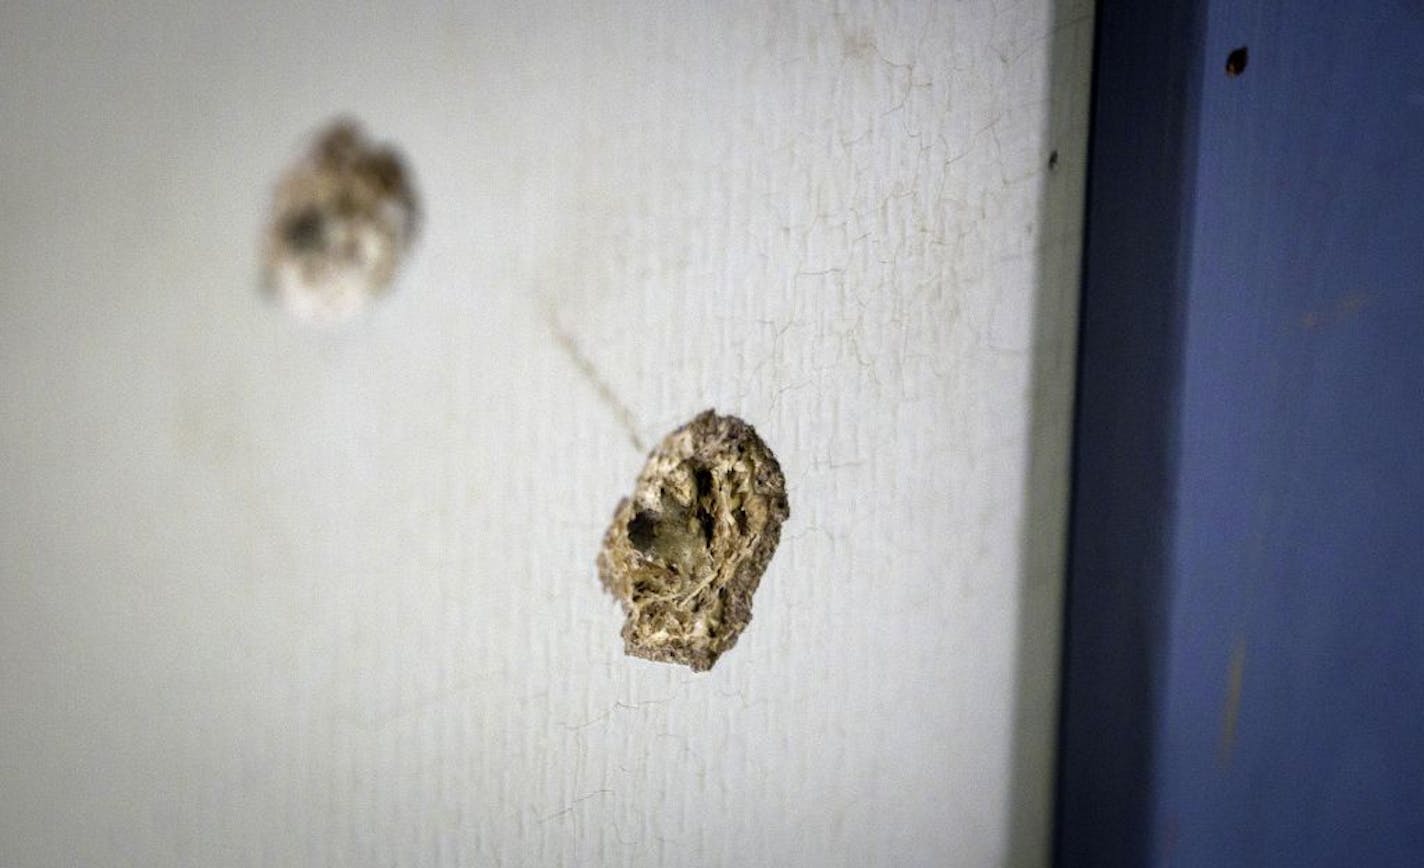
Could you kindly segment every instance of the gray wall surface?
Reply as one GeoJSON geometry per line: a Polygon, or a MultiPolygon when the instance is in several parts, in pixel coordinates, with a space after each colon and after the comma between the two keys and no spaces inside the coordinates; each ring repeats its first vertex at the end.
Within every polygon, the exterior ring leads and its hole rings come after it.
{"type": "Polygon", "coordinates": [[[3,4],[0,25],[0,865],[1040,864],[1046,861],[1091,10],[1087,2],[972,0],[955,3],[534,4],[3,4]],[[707,406],[748,419],[777,453],[788,479],[792,513],[740,644],[705,675],[623,656],[618,605],[599,588],[592,565],[603,530],[653,442],[707,406]],[[425,229],[394,291],[359,320],[325,329],[294,322],[258,295],[259,238],[276,178],[317,125],[346,112],[404,149],[424,201],[425,229]]]}

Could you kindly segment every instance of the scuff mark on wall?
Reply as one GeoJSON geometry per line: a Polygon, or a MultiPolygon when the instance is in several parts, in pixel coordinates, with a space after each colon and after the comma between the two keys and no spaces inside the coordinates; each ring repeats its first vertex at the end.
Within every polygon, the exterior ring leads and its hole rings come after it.
{"type": "Polygon", "coordinates": [[[1239,637],[1235,643],[1227,668],[1225,698],[1223,705],[1219,760],[1222,765],[1229,765],[1236,739],[1243,685],[1244,667],[1246,660],[1246,642],[1244,637],[1239,637]]]}
{"type": "Polygon", "coordinates": [[[1348,294],[1338,300],[1332,307],[1307,311],[1300,316],[1300,327],[1306,331],[1314,331],[1334,323],[1347,319],[1362,310],[1369,304],[1370,293],[1361,291],[1348,294]]]}

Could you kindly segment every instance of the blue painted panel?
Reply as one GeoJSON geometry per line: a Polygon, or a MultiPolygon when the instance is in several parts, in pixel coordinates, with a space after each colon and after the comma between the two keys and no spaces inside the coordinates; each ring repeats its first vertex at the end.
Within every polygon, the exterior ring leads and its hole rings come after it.
{"type": "Polygon", "coordinates": [[[1056,851],[1060,865],[1424,865],[1424,2],[1401,0],[1360,3],[1103,2],[1099,16],[1081,339],[1056,851]],[[1246,68],[1229,76],[1226,58],[1245,45],[1246,68]]]}
{"type": "Polygon", "coordinates": [[[1424,865],[1424,3],[1325,4],[1212,2],[1200,102],[1184,361],[1166,696],[1156,750],[1160,759],[1154,836],[1160,861],[1177,865],[1424,865]],[[1224,70],[1229,51],[1244,45],[1249,51],[1246,69],[1234,78],[1224,70]]]}

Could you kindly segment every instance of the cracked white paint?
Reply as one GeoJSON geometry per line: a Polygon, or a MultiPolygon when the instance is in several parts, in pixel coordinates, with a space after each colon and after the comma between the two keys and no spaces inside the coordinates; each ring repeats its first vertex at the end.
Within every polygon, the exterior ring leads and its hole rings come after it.
{"type": "Polygon", "coordinates": [[[548,6],[367,4],[342,12],[296,4],[185,3],[160,11],[24,2],[0,6],[0,285],[0,491],[0,864],[1039,864],[1045,860],[1074,304],[1092,7],[1086,0],[952,3],[548,6]],[[735,649],[703,676],[622,656],[617,605],[599,590],[592,563],[612,506],[643,461],[636,449],[708,405],[752,421],[783,462],[795,511],[757,597],[755,619],[735,649]],[[398,143],[422,182],[427,232],[391,295],[349,327],[319,334],[287,322],[256,294],[258,235],[274,172],[313,125],[346,110],[398,143]]]}

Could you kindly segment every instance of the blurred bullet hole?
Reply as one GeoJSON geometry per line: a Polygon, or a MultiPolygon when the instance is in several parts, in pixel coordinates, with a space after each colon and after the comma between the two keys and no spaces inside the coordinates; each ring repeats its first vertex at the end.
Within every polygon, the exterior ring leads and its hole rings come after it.
{"type": "Polygon", "coordinates": [[[1235,77],[1241,75],[1246,69],[1249,59],[1247,46],[1242,46],[1230,52],[1225,65],[1226,74],[1230,77],[1235,77]]]}
{"type": "Polygon", "coordinates": [[[1049,154],[1048,165],[1049,171],[1056,170],[1059,160],[1058,150],[1054,150],[1049,154]]]}
{"type": "Polygon", "coordinates": [[[332,324],[353,317],[390,287],[400,264],[411,247],[419,222],[419,207],[410,176],[394,149],[367,139],[354,120],[337,119],[317,133],[307,151],[294,161],[281,175],[263,237],[264,261],[262,285],[291,313],[301,319],[332,324]]]}

